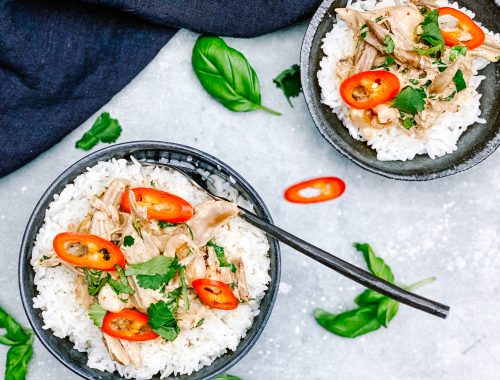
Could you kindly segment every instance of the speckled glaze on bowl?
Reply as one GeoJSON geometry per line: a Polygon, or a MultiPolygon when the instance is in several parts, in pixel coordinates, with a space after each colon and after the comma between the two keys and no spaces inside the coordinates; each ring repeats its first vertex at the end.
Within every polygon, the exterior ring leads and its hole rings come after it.
{"type": "MultiPolygon", "coordinates": [[[[221,161],[203,152],[190,147],[171,143],[147,141],[118,144],[95,152],[78,161],[59,176],[43,195],[32,213],[22,241],[19,264],[19,283],[22,302],[29,321],[41,342],[60,362],[75,373],[86,379],[110,380],[122,378],[116,373],[103,372],[87,366],[87,354],[76,351],[68,338],[60,339],[54,336],[50,330],[44,330],[41,310],[33,308],[33,298],[38,293],[33,282],[34,271],[30,263],[31,253],[38,231],[43,223],[46,210],[54,195],[60,193],[65,186],[90,167],[104,160],[134,157],[142,162],[156,163],[161,159],[171,159],[186,162],[220,176],[228,181],[231,176],[233,186],[239,191],[242,196],[253,203],[255,212],[266,220],[272,222],[270,214],[263,201],[253,188],[238,173],[221,161]]],[[[269,237],[271,265],[269,273],[271,277],[269,288],[260,304],[260,312],[235,351],[231,351],[218,358],[209,366],[203,368],[189,376],[168,377],[168,379],[209,379],[226,371],[240,360],[254,345],[264,328],[269,318],[277,295],[280,276],[280,252],[278,243],[269,237]]],[[[158,375],[153,379],[159,379],[158,375]]]]}
{"type": "MultiPolygon", "coordinates": [[[[379,161],[376,157],[376,152],[365,143],[354,139],[329,107],[321,103],[321,91],[317,78],[320,62],[324,55],[321,48],[322,40],[335,23],[334,9],[346,6],[348,0],[326,0],[321,5],[313,17],[306,32],[301,49],[301,77],[303,90],[307,105],[316,126],[325,139],[342,154],[364,169],[389,178],[403,180],[424,181],[452,175],[470,168],[487,158],[500,144],[500,99],[499,95],[500,81],[500,64],[490,64],[480,73],[488,77],[481,84],[478,90],[482,95],[481,104],[481,117],[487,120],[486,124],[472,124],[458,141],[458,149],[454,152],[433,160],[426,155],[420,155],[409,161],[379,161]]],[[[482,1],[465,0],[457,2],[476,13],[476,19],[491,31],[500,32],[500,9],[493,0],[482,1]]]]}

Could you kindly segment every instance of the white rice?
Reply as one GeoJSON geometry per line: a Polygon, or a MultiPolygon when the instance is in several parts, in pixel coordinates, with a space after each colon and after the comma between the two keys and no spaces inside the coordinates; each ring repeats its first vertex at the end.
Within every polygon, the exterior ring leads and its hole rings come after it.
{"type": "MultiPolygon", "coordinates": [[[[415,134],[394,126],[378,130],[368,139],[367,144],[377,151],[377,159],[382,160],[410,160],[419,154],[427,154],[433,159],[454,152],[457,148],[457,142],[462,133],[471,125],[475,123],[484,124],[485,120],[481,118],[480,101],[481,95],[474,90],[474,95],[469,97],[458,112],[445,112],[436,122],[433,127],[427,130],[426,138],[417,138],[415,134]]],[[[319,83],[322,90],[322,102],[330,107],[348,129],[352,137],[358,140],[366,141],[361,135],[359,130],[351,121],[348,115],[348,107],[341,98],[339,91],[340,83],[336,75],[337,62],[343,57],[353,54],[355,47],[354,39],[347,23],[337,15],[336,22],[331,31],[324,37],[322,48],[325,56],[320,63],[321,68],[317,74],[319,83]]],[[[363,1],[349,2],[347,7],[358,10],[369,10],[398,5],[405,2],[396,0],[367,0],[363,1]]],[[[470,80],[469,86],[476,89],[485,77],[477,72],[491,62],[481,58],[476,58],[473,63],[474,76],[470,80]]],[[[460,8],[457,3],[450,3],[445,0],[437,0],[439,6],[450,6],[461,10],[472,18],[476,15],[465,8],[460,8]]],[[[499,34],[492,33],[483,28],[487,34],[494,38],[499,38],[499,34]]]]}
{"type": "MultiPolygon", "coordinates": [[[[116,371],[126,378],[149,379],[158,372],[163,378],[173,374],[188,374],[210,364],[218,357],[236,348],[259,312],[259,303],[268,287],[270,260],[268,255],[269,245],[264,233],[239,218],[235,218],[217,232],[216,241],[224,247],[229,258],[237,256],[242,258],[245,266],[250,297],[256,300],[241,304],[233,311],[211,310],[201,326],[190,330],[183,330],[174,342],[165,342],[160,339],[140,343],[143,367],[139,369],[118,364],[111,359],[102,341],[102,333],[90,320],[85,309],[74,298],[76,276],[63,266],[48,268],[37,265],[37,260],[52,251],[52,242],[55,235],[66,230],[68,224],[78,222],[90,211],[89,198],[102,193],[114,178],[124,178],[130,180],[133,186],[149,185],[153,180],[157,187],[180,196],[195,205],[207,199],[206,193],[194,187],[179,173],[152,166],[142,166],[135,160],[131,163],[123,159],[101,162],[80,175],[59,194],[54,196],[54,200],[46,211],[45,221],[37,236],[31,262],[35,271],[35,282],[39,294],[33,299],[34,307],[42,310],[44,329],[51,329],[56,337],[63,338],[68,337],[74,344],[76,350],[88,353],[88,366],[104,371],[116,371]]],[[[251,204],[244,200],[232,186],[217,176],[211,174],[210,181],[218,194],[249,208],[251,204]]]]}

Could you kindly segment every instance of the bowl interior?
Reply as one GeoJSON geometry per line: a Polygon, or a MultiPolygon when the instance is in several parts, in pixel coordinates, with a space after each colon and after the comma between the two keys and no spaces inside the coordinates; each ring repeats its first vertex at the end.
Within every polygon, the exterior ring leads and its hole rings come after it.
{"type": "MultiPolygon", "coordinates": [[[[31,253],[38,231],[44,222],[45,212],[54,195],[60,193],[67,184],[73,181],[75,177],[84,172],[86,168],[94,165],[99,161],[115,158],[128,158],[132,156],[140,161],[155,163],[165,160],[175,160],[186,162],[215,174],[227,180],[231,177],[233,186],[237,189],[242,196],[253,203],[255,213],[268,221],[272,221],[268,210],[258,194],[239,174],[222,162],[207,154],[189,147],[175,144],[158,142],[135,142],[116,145],[96,152],[80,160],[64,172],[49,188],[44,194],[37,205],[31,217],[24,236],[21,248],[19,267],[19,281],[22,301],[29,320],[40,340],[51,353],[66,366],[81,376],[88,379],[113,379],[120,378],[117,373],[109,373],[90,368],[86,365],[87,355],[74,349],[68,338],[60,339],[54,336],[51,331],[42,329],[43,321],[40,309],[34,309],[32,299],[37,293],[35,285],[33,284],[34,272],[30,263],[31,253]]],[[[270,315],[277,293],[280,274],[280,254],[279,247],[276,241],[269,237],[271,265],[270,271],[271,281],[269,288],[260,304],[260,312],[235,351],[231,351],[218,358],[209,366],[203,368],[189,376],[168,377],[170,379],[207,379],[225,371],[239,360],[248,352],[260,335],[270,315]]]]}
{"type": "MultiPolygon", "coordinates": [[[[314,15],[304,38],[301,55],[301,74],[304,93],[309,110],[318,129],[325,139],[341,153],[363,168],[387,177],[408,180],[428,180],[453,174],[467,169],[482,161],[494,151],[500,143],[500,132],[498,125],[500,114],[500,98],[496,97],[499,89],[500,64],[490,64],[480,73],[488,78],[481,83],[478,91],[482,94],[481,103],[481,117],[486,119],[486,124],[475,124],[468,127],[467,131],[463,133],[458,142],[458,148],[455,152],[433,160],[426,155],[420,155],[409,161],[379,161],[376,157],[376,152],[365,143],[354,139],[329,107],[321,103],[321,90],[317,78],[317,73],[320,68],[320,62],[324,55],[321,48],[322,40],[335,23],[335,8],[345,7],[348,0],[326,0],[314,15]]],[[[493,0],[483,1],[479,7],[474,0],[457,1],[460,5],[476,12],[476,20],[480,21],[488,30],[497,31],[499,27],[500,9],[493,0]]]]}

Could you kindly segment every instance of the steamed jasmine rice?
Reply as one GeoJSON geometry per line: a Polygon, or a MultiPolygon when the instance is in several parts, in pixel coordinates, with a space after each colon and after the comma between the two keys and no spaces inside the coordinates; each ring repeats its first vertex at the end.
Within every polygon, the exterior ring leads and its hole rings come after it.
{"type": "MultiPolygon", "coordinates": [[[[236,348],[252,324],[254,318],[259,312],[259,304],[267,289],[270,278],[268,273],[270,265],[268,241],[263,233],[238,217],[234,217],[217,229],[213,238],[219,245],[224,247],[226,257],[234,262],[241,259],[246,272],[247,301],[241,303],[233,310],[220,310],[203,306],[203,319],[198,320],[196,325],[181,329],[174,341],[168,341],[161,338],[136,343],[140,353],[141,365],[138,369],[133,364],[123,365],[112,359],[103,341],[103,334],[89,317],[87,309],[74,296],[80,284],[77,273],[66,265],[47,267],[39,264],[48,257],[53,256],[53,240],[56,235],[68,230],[69,226],[80,223],[92,211],[92,200],[99,196],[117,179],[129,181],[131,187],[154,187],[181,197],[196,207],[209,199],[207,194],[190,184],[188,180],[179,173],[152,166],[143,166],[136,161],[113,160],[96,164],[80,175],[59,194],[55,196],[46,213],[44,223],[37,236],[31,262],[35,271],[35,284],[39,293],[34,299],[34,307],[42,310],[45,329],[49,329],[59,338],[69,338],[78,351],[88,353],[88,367],[110,372],[116,371],[125,378],[149,379],[157,373],[162,377],[180,374],[189,374],[211,364],[215,359],[227,352],[236,348]]],[[[230,184],[211,174],[210,179],[216,193],[236,203],[251,207],[230,184]]],[[[196,296],[190,292],[191,304],[196,296]]],[[[182,310],[182,296],[178,308],[182,310]]]]}

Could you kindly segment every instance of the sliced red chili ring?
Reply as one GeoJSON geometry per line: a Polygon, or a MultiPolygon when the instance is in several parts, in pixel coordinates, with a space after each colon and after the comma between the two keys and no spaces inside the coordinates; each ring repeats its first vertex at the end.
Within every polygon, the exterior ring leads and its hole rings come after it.
{"type": "Polygon", "coordinates": [[[284,196],[289,201],[295,203],[314,203],[326,201],[339,197],[345,190],[345,185],[344,181],[336,177],[322,177],[298,183],[286,189],[284,196]],[[305,193],[309,189],[313,195],[307,196],[305,193]]]}
{"type": "Polygon", "coordinates": [[[115,271],[115,264],[124,267],[126,262],[124,256],[119,247],[109,241],[94,235],[70,232],[57,234],[53,241],[53,246],[54,250],[59,257],[65,261],[76,266],[101,270],[110,271],[115,271]]]}
{"type": "Polygon", "coordinates": [[[197,279],[192,282],[193,288],[202,302],[211,308],[227,310],[237,309],[238,305],[238,302],[231,289],[226,283],[220,281],[208,279],[197,279]]]}
{"type": "Polygon", "coordinates": [[[483,44],[485,39],[485,34],[481,27],[474,22],[471,18],[464,13],[454,8],[448,7],[438,8],[439,13],[439,17],[450,16],[457,20],[456,27],[449,30],[449,28],[441,28],[441,33],[445,41],[448,46],[464,45],[471,49],[473,49],[483,44]]]}
{"type": "MultiPolygon", "coordinates": [[[[191,218],[193,214],[193,208],[189,203],[180,197],[160,190],[149,188],[137,188],[130,189],[134,194],[138,206],[142,206],[147,208],[147,213],[148,217],[153,219],[175,223],[181,223],[185,222],[191,218]]],[[[125,211],[130,213],[131,208],[130,203],[129,192],[126,190],[121,199],[121,206],[125,211]]]]}
{"type": "Polygon", "coordinates": [[[103,319],[103,323],[101,328],[104,333],[115,338],[133,341],[145,341],[154,339],[158,337],[158,333],[157,335],[148,324],[149,319],[148,316],[132,309],[125,309],[117,313],[107,313],[103,319]]]}
{"type": "Polygon", "coordinates": [[[344,80],[340,87],[340,94],[345,103],[354,108],[359,109],[370,109],[387,102],[396,96],[400,88],[400,82],[397,76],[387,71],[379,70],[367,71],[356,74],[344,80]]]}

